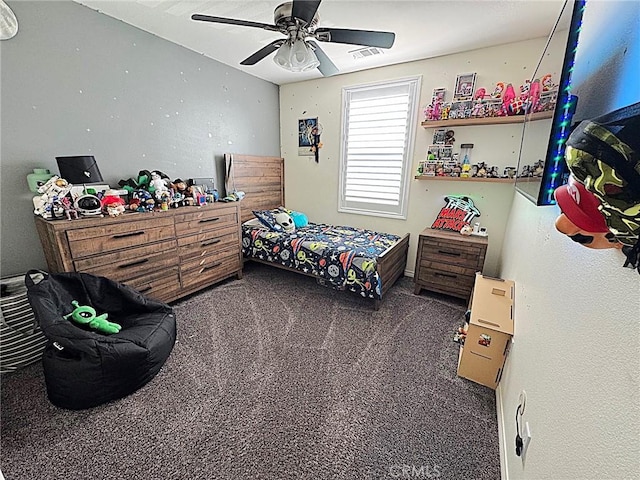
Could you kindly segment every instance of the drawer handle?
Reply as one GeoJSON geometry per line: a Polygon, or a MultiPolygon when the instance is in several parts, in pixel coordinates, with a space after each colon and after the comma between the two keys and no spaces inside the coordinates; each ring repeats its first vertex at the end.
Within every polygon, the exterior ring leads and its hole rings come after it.
{"type": "Polygon", "coordinates": [[[201,247],[204,247],[210,245],[216,244],[220,242],[222,240],[218,238],[219,239],[215,239],[207,241],[201,243],[201,247]]]}
{"type": "Polygon", "coordinates": [[[135,236],[144,235],[145,232],[143,231],[138,231],[134,232],[114,235],[111,237],[114,239],[118,239],[135,236]]]}
{"type": "Polygon", "coordinates": [[[477,319],[478,323],[480,323],[497,327],[500,327],[500,325],[496,323],[479,318],[477,319]]]}
{"type": "Polygon", "coordinates": [[[472,350],[469,352],[472,354],[488,360],[492,360],[493,358],[489,356],[481,354],[481,353],[476,352],[472,350]]]}
{"type": "Polygon", "coordinates": [[[440,250],[438,250],[438,253],[445,255],[452,256],[457,256],[457,257],[461,256],[461,253],[457,252],[452,252],[440,250]]]}
{"type": "Polygon", "coordinates": [[[447,274],[436,272],[435,271],[435,276],[438,276],[450,278],[457,278],[457,275],[453,274],[447,274]]]}
{"type": "Polygon", "coordinates": [[[205,219],[199,220],[199,223],[203,223],[212,222],[216,221],[220,219],[220,217],[213,217],[215,218],[205,219]]]}
{"type": "Polygon", "coordinates": [[[127,268],[143,264],[149,261],[148,257],[144,259],[142,259],[128,263],[119,265],[118,266],[117,268],[127,268]]]}
{"type": "Polygon", "coordinates": [[[204,267],[201,269],[200,269],[199,273],[202,273],[206,271],[217,267],[221,265],[223,263],[221,262],[217,262],[209,266],[204,267]]]}
{"type": "Polygon", "coordinates": [[[145,287],[138,290],[138,292],[143,293],[149,291],[153,288],[153,287],[149,285],[145,287]]]}

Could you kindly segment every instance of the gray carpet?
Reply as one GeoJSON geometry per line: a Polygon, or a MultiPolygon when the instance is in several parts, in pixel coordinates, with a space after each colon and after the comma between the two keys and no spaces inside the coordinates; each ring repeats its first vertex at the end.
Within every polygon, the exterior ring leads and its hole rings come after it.
{"type": "Polygon", "coordinates": [[[314,280],[270,267],[249,263],[242,280],[230,280],[175,304],[179,339],[166,365],[151,383],[126,398],[90,410],[68,411],[54,407],[47,401],[41,364],[2,377],[1,469],[7,480],[68,479],[368,479],[401,478],[500,479],[498,440],[494,391],[456,376],[457,349],[451,338],[454,330],[462,322],[464,303],[424,291],[415,297],[411,279],[403,278],[391,290],[377,313],[367,301],[347,292],[336,292],[316,284],[314,280]]]}

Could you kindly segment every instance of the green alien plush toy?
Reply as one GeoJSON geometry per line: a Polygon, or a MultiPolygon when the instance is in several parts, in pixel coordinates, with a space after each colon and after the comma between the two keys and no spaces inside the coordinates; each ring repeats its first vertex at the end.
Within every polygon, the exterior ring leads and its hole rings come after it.
{"type": "Polygon", "coordinates": [[[97,316],[95,309],[89,306],[80,306],[78,302],[74,300],[72,303],[75,308],[72,312],[62,318],[67,319],[71,318],[74,321],[82,325],[87,325],[91,328],[96,330],[101,333],[110,334],[117,333],[123,328],[119,324],[111,322],[107,320],[108,315],[107,313],[97,316]]]}

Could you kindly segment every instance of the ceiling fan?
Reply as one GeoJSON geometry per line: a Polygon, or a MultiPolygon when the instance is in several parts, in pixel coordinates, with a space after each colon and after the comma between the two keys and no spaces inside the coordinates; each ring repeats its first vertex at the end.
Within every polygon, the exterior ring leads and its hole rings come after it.
{"type": "Polygon", "coordinates": [[[306,71],[316,67],[325,77],[338,73],[338,69],[315,41],[359,45],[383,48],[391,48],[395,39],[395,34],[391,32],[334,28],[318,28],[319,17],[317,13],[321,0],[294,0],[280,5],[274,10],[274,25],[269,24],[200,14],[191,15],[193,20],[259,28],[281,33],[288,38],[275,40],[243,60],[240,65],[253,65],[277,50],[274,60],[280,67],[295,72],[306,71]]]}

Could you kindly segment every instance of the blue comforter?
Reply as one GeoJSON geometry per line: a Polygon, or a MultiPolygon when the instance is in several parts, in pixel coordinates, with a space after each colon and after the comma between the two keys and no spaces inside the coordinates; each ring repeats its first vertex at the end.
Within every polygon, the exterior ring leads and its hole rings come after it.
{"type": "Polygon", "coordinates": [[[353,291],[364,297],[381,300],[382,284],[377,269],[377,258],[400,239],[399,236],[352,227],[310,223],[308,226],[296,229],[294,233],[282,233],[269,230],[264,227],[251,225],[243,225],[243,254],[245,258],[253,258],[287,267],[316,277],[332,288],[353,291]]]}

